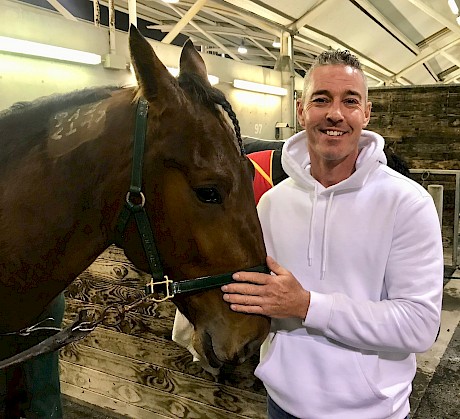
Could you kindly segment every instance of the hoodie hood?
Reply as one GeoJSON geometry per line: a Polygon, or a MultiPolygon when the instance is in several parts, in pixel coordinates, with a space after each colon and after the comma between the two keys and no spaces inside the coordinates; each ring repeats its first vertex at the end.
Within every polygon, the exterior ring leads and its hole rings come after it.
{"type": "Polygon", "coordinates": [[[379,135],[371,131],[363,130],[359,143],[359,153],[356,163],[356,170],[350,177],[325,189],[310,173],[310,157],[307,145],[308,140],[305,131],[300,132],[287,140],[283,147],[282,154],[282,165],[284,170],[296,183],[310,192],[312,203],[310,214],[307,254],[308,266],[312,265],[314,256],[313,251],[315,244],[314,227],[317,221],[317,204],[319,195],[325,196],[327,200],[323,226],[321,252],[321,270],[320,279],[325,279],[328,257],[330,214],[335,194],[344,193],[361,188],[365,183],[371,173],[381,164],[386,164],[387,160],[383,150],[384,146],[384,139],[379,135]]]}
{"type": "Polygon", "coordinates": [[[383,150],[384,146],[384,139],[378,134],[367,130],[363,130],[359,142],[359,154],[356,163],[356,170],[350,177],[336,184],[325,189],[310,175],[310,157],[307,146],[308,140],[305,131],[301,131],[290,138],[285,142],[282,152],[282,165],[285,172],[297,183],[307,189],[324,189],[323,193],[329,193],[351,189],[359,189],[364,185],[370,173],[374,171],[380,164],[386,164],[387,160],[383,150]]]}

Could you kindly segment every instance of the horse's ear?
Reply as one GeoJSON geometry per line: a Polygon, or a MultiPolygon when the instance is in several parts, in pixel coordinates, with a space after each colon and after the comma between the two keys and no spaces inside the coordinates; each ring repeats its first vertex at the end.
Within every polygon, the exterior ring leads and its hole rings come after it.
{"type": "Polygon", "coordinates": [[[199,53],[197,52],[193,43],[191,40],[187,40],[183,47],[180,59],[180,72],[187,73],[185,72],[192,73],[199,75],[203,79],[208,81],[207,70],[204,61],[199,53]]]}
{"type": "Polygon", "coordinates": [[[168,97],[167,92],[171,90],[176,84],[175,78],[172,76],[160,60],[159,60],[152,47],[135,26],[131,23],[129,34],[129,43],[131,59],[142,95],[149,101],[151,101],[158,97],[168,97]]]}

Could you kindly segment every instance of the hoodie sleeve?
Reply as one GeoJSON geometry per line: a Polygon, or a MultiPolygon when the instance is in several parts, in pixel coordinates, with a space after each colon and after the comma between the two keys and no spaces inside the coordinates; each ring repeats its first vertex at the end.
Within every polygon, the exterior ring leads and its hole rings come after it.
{"type": "Polygon", "coordinates": [[[317,329],[327,337],[353,347],[367,350],[410,353],[425,352],[433,344],[439,328],[443,286],[443,265],[442,241],[438,217],[431,196],[426,194],[416,201],[400,207],[395,222],[393,239],[385,273],[382,301],[357,301],[343,294],[324,294],[311,291],[311,300],[308,313],[303,323],[307,327],[317,329]]]}

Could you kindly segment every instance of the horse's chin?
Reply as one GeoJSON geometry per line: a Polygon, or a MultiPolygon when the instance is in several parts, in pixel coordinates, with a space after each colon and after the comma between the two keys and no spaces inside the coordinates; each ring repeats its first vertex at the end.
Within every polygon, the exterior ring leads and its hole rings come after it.
{"type": "Polygon", "coordinates": [[[222,364],[218,367],[213,367],[209,364],[207,359],[203,358],[200,358],[199,361],[200,366],[206,371],[213,375],[213,376],[218,377],[220,373],[221,367],[224,365],[222,364]]]}

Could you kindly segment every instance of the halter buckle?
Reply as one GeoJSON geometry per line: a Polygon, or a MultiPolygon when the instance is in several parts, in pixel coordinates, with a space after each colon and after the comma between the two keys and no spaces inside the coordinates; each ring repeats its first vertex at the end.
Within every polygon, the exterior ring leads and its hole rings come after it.
{"type": "Polygon", "coordinates": [[[173,281],[169,279],[167,275],[164,275],[164,281],[156,282],[154,280],[152,276],[150,283],[149,281],[149,283],[145,285],[145,290],[147,294],[155,294],[154,287],[159,285],[163,285],[165,286],[166,294],[164,298],[160,299],[158,299],[154,297],[150,297],[151,300],[155,302],[159,303],[172,299],[175,295],[171,288],[173,281]]]}

